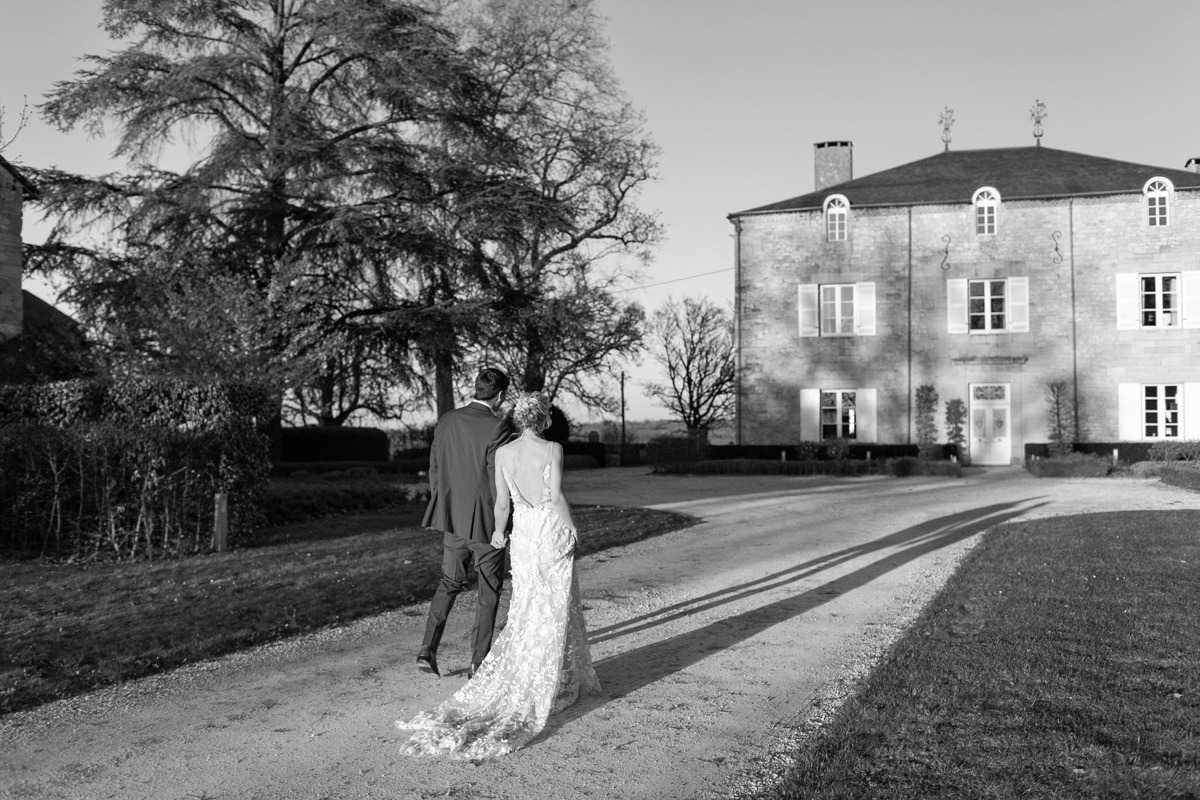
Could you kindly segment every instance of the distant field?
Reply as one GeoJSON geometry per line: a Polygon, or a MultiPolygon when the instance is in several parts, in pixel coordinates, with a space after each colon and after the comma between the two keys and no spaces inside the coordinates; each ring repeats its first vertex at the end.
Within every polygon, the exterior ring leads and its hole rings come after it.
{"type": "MultiPolygon", "coordinates": [[[[686,433],[686,428],[681,422],[669,420],[644,420],[638,421],[626,420],[626,440],[632,443],[644,443],[656,437],[686,433]]],[[[572,431],[572,438],[587,439],[590,432],[594,430],[602,433],[603,419],[576,423],[572,431]]],[[[709,440],[711,444],[732,444],[734,439],[734,430],[732,426],[724,426],[710,430],[709,440]]],[[[612,420],[620,428],[620,419],[612,420]]]]}

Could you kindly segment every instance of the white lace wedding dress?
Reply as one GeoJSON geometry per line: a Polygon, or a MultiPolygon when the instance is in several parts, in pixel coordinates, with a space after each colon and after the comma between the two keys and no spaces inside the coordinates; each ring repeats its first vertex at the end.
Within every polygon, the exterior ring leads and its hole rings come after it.
{"type": "Polygon", "coordinates": [[[551,502],[549,480],[551,467],[548,462],[542,471],[544,488],[542,500],[534,506],[522,497],[507,469],[501,468],[513,501],[513,525],[509,543],[512,568],[512,594],[506,623],[474,677],[453,696],[433,710],[396,724],[400,729],[417,729],[401,750],[407,755],[443,755],[464,759],[482,759],[503,755],[528,743],[543,729],[549,716],[600,689],[589,651],[573,554],[576,534],[561,521],[551,502]]]}

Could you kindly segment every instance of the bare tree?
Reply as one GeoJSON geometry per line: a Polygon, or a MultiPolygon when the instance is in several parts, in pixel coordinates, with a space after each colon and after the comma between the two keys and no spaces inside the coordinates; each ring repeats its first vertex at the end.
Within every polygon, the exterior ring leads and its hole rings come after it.
{"type": "Polygon", "coordinates": [[[10,134],[6,134],[4,129],[6,109],[0,104],[0,154],[13,143],[27,124],[32,112],[28,104],[27,98],[24,97],[21,110],[18,115],[16,126],[16,130],[10,134]]]}
{"type": "Polygon", "coordinates": [[[732,318],[727,311],[706,299],[684,298],[681,303],[671,299],[654,314],[651,326],[651,354],[666,370],[667,382],[648,385],[644,394],[657,400],[687,426],[689,434],[705,438],[709,428],[726,420],[732,412],[735,368],[732,318]]]}

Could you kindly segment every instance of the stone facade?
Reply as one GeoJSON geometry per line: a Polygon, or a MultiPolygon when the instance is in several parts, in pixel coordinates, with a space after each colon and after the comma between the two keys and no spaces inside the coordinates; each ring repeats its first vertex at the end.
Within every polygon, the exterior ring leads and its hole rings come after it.
{"type": "Polygon", "coordinates": [[[847,239],[828,242],[821,208],[731,214],[737,230],[738,441],[745,444],[778,444],[821,438],[817,391],[858,390],[860,423],[856,439],[886,443],[916,442],[913,393],[924,383],[934,386],[940,398],[935,420],[945,442],[944,402],[957,397],[970,405],[978,427],[1008,425],[1006,449],[993,451],[991,463],[1020,460],[1025,442],[1047,442],[1048,383],[1064,381],[1079,410],[1080,441],[1144,439],[1135,389],[1148,383],[1180,386],[1181,438],[1200,438],[1200,189],[1176,188],[1170,198],[1170,225],[1152,228],[1141,191],[1000,201],[995,235],[977,235],[972,202],[851,207],[847,239]],[[802,285],[874,287],[874,332],[863,335],[802,335],[802,285]],[[1008,297],[1010,319],[1002,332],[950,332],[953,287],[984,279],[1006,280],[1011,292],[1027,284],[1027,331],[1020,325],[1013,296],[1008,297]],[[1120,294],[1126,294],[1126,314],[1137,312],[1138,275],[1180,274],[1182,318],[1173,328],[1123,328],[1118,319],[1120,294]],[[975,385],[1001,386],[1003,412],[994,420],[983,416],[991,388],[973,392],[975,385]]]}
{"type": "Polygon", "coordinates": [[[0,162],[0,342],[21,334],[22,328],[22,302],[21,287],[22,265],[22,208],[25,188],[15,171],[0,162]]]}

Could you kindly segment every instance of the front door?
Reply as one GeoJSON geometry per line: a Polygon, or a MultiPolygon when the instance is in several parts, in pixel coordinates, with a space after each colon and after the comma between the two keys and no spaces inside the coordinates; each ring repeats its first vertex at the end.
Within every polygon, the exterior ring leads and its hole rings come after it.
{"type": "Polygon", "coordinates": [[[972,463],[982,465],[1007,465],[1011,463],[1010,407],[1010,384],[971,384],[969,388],[970,398],[970,455],[972,463]]]}

